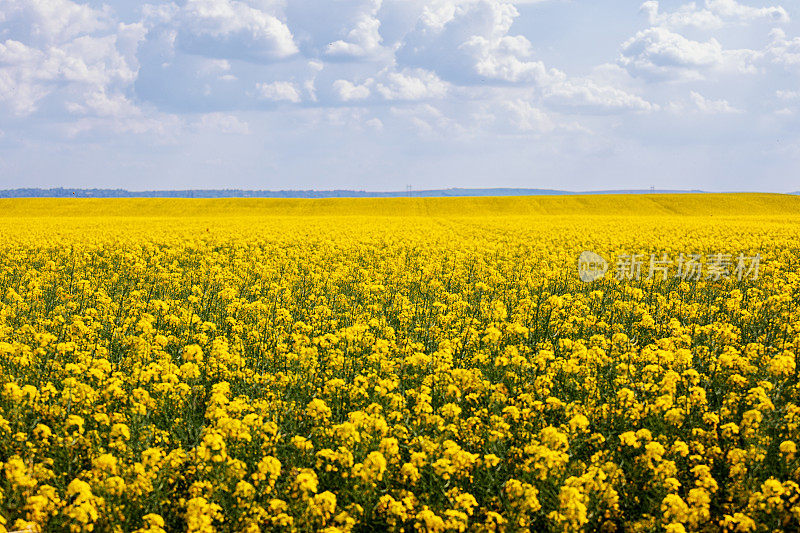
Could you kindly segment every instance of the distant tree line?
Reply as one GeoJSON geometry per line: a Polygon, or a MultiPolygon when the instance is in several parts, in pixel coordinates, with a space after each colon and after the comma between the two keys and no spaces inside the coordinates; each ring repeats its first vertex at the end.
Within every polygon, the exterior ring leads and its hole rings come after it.
{"type": "Polygon", "coordinates": [[[674,193],[704,193],[700,190],[618,190],[592,191],[570,191],[546,189],[518,188],[459,188],[378,192],[372,191],[339,189],[335,190],[282,190],[278,191],[233,189],[202,189],[146,191],[129,191],[124,189],[40,188],[18,188],[14,189],[0,190],[0,198],[35,198],[39,197],[58,198],[243,198],[364,198],[387,197],[444,197],[467,196],[518,196],[541,195],[586,194],[631,194],[674,193]]]}

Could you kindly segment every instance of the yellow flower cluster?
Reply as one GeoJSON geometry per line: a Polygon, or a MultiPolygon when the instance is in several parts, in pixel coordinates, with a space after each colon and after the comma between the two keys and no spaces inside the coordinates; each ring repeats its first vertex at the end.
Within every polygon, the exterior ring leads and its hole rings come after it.
{"type": "MultiPolygon", "coordinates": [[[[710,217],[697,196],[634,201],[660,210],[617,217],[613,209],[628,210],[625,198],[608,197],[608,214],[568,215],[566,199],[552,199],[554,215],[542,215],[542,199],[444,200],[207,203],[209,212],[181,213],[185,202],[139,202],[141,217],[127,203],[89,202],[84,213],[56,204],[20,202],[14,219],[0,217],[0,531],[195,531],[592,531],[747,532],[800,530],[800,393],[796,363],[800,342],[800,221],[784,198],[752,197],[761,215],[741,211],[710,217]],[[647,279],[579,281],[575,260],[583,249],[608,257],[634,253],[761,254],[758,279],[647,279]],[[52,205],[56,215],[47,217],[41,205],[52,205]],[[411,205],[415,216],[396,216],[411,205]]],[[[740,197],[710,197],[711,205],[741,205],[740,197]]],[[[602,198],[585,203],[596,212],[602,198]]]]}

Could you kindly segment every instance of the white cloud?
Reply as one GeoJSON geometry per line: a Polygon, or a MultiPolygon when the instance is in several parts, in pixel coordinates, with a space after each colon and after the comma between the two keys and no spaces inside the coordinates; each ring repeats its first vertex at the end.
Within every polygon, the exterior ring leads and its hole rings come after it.
{"type": "Polygon", "coordinates": [[[2,16],[5,22],[13,21],[19,39],[34,45],[48,45],[60,43],[82,35],[108,29],[113,26],[110,14],[110,9],[106,6],[101,10],[67,0],[4,0],[0,6],[2,16]]]}
{"type": "Polygon", "coordinates": [[[721,99],[717,100],[709,99],[694,91],[690,91],[690,100],[695,108],[702,113],[711,114],[723,114],[740,113],[741,111],[731,106],[727,100],[721,99]]]}
{"type": "Polygon", "coordinates": [[[180,7],[176,4],[171,2],[172,3],[150,4],[144,4],[141,9],[142,13],[142,21],[146,26],[151,27],[171,22],[180,11],[180,7]]]}
{"type": "Polygon", "coordinates": [[[800,66],[800,37],[789,39],[784,31],[780,29],[774,29],[771,33],[772,40],[767,47],[765,52],[767,57],[771,63],[787,67],[795,67],[800,66]]]}
{"type": "Polygon", "coordinates": [[[425,7],[413,31],[406,36],[397,53],[399,63],[433,70],[444,79],[458,83],[475,83],[488,80],[499,82],[546,83],[554,79],[562,79],[564,75],[556,70],[547,70],[542,62],[533,60],[531,43],[523,35],[509,35],[510,28],[519,13],[513,4],[506,1],[470,0],[433,2],[425,7]]]}
{"type": "Polygon", "coordinates": [[[36,110],[38,102],[52,90],[47,84],[42,82],[36,74],[38,66],[44,63],[45,53],[39,50],[33,49],[18,41],[8,40],[4,43],[0,43],[0,93],[0,99],[15,115],[28,115],[36,110]]]}
{"type": "Polygon", "coordinates": [[[270,2],[225,0],[188,0],[181,10],[176,16],[178,20],[178,43],[185,51],[209,57],[234,58],[257,62],[272,61],[285,59],[296,54],[298,50],[291,32],[286,23],[278,18],[277,6],[272,6],[270,2]]]}
{"type": "Polygon", "coordinates": [[[698,9],[695,3],[688,4],[680,7],[675,11],[668,13],[659,12],[659,2],[654,0],[650,0],[641,5],[641,11],[647,15],[649,24],[674,29],[689,27],[695,27],[709,30],[721,28],[725,24],[720,17],[708,10],[704,9],[698,9]]]}
{"type": "Polygon", "coordinates": [[[734,0],[706,0],[706,5],[707,9],[721,17],[728,19],[735,20],[746,21],[758,19],[766,19],[772,22],[789,22],[789,16],[785,9],[781,6],[771,6],[760,8],[753,7],[742,4],[734,0]]]}
{"type": "Polygon", "coordinates": [[[655,0],[647,0],[641,7],[641,11],[647,14],[650,25],[676,29],[691,27],[706,30],[714,30],[733,24],[743,24],[759,20],[764,20],[775,23],[782,23],[789,22],[789,15],[783,7],[777,6],[758,8],[742,4],[734,0],[706,0],[704,7],[700,7],[694,2],[685,4],[670,12],[661,12],[659,2],[655,0]]]}
{"type": "Polygon", "coordinates": [[[481,83],[502,87],[512,85],[531,86],[539,89],[548,104],[583,112],[600,113],[633,111],[650,111],[657,107],[641,98],[613,86],[583,79],[572,79],[559,69],[549,68],[540,60],[536,59],[531,42],[523,35],[511,35],[512,26],[519,13],[512,2],[494,0],[433,1],[426,4],[413,31],[407,35],[397,53],[398,63],[417,66],[434,72],[443,79],[463,89],[481,83]]]}
{"type": "Polygon", "coordinates": [[[682,35],[661,27],[653,27],[639,32],[623,44],[618,62],[633,76],[643,78],[650,81],[663,80],[702,79],[712,72],[751,73],[756,72],[756,62],[762,56],[759,52],[747,49],[725,50],[719,42],[713,38],[703,42],[688,39],[682,35]]]}
{"type": "Polygon", "coordinates": [[[218,112],[203,114],[195,125],[201,131],[209,131],[227,134],[231,134],[246,135],[250,133],[249,125],[245,122],[233,115],[218,112]]]}
{"type": "Polygon", "coordinates": [[[408,68],[398,72],[387,68],[377,74],[376,78],[370,78],[359,84],[344,79],[340,79],[333,82],[332,87],[337,98],[342,101],[351,101],[364,100],[375,94],[386,100],[394,101],[399,100],[413,101],[444,98],[450,90],[450,85],[438,77],[435,73],[422,69],[408,68]]]}
{"type": "Polygon", "coordinates": [[[146,114],[140,113],[135,116],[122,118],[118,117],[95,117],[89,116],[79,118],[73,122],[66,123],[58,127],[67,138],[76,138],[82,136],[93,136],[113,134],[125,134],[144,135],[149,142],[155,142],[161,144],[173,144],[179,141],[181,132],[184,131],[185,122],[175,115],[154,112],[146,114]]]}
{"type": "Polygon", "coordinates": [[[360,100],[369,97],[371,92],[367,84],[359,85],[353,83],[347,80],[341,79],[334,81],[333,88],[340,100],[345,101],[360,100]]]}
{"type": "Polygon", "coordinates": [[[406,69],[401,72],[391,72],[385,75],[382,82],[376,84],[376,91],[387,100],[418,100],[444,97],[448,91],[448,84],[440,79],[435,73],[421,69],[406,69]]]}
{"type": "Polygon", "coordinates": [[[382,4],[382,0],[373,0],[364,6],[364,10],[357,14],[353,29],[349,31],[345,39],[341,39],[330,43],[325,51],[325,55],[333,57],[347,57],[362,58],[377,55],[383,50],[380,32],[381,21],[376,17],[382,4]]]}
{"type": "Polygon", "coordinates": [[[370,128],[376,131],[382,131],[384,127],[383,122],[376,117],[371,118],[365,121],[365,125],[370,128]]]}
{"type": "Polygon", "coordinates": [[[516,99],[501,103],[502,108],[507,112],[510,122],[517,131],[524,132],[531,132],[544,133],[552,131],[555,127],[555,124],[545,112],[533,106],[530,102],[523,99],[516,99]]]}
{"type": "Polygon", "coordinates": [[[269,83],[257,83],[257,89],[259,97],[265,99],[275,101],[282,101],[294,103],[299,103],[301,100],[301,95],[294,83],[285,81],[276,81],[269,83]]]}
{"type": "Polygon", "coordinates": [[[640,97],[613,86],[599,84],[589,79],[572,79],[547,87],[544,92],[546,101],[550,104],[561,107],[568,107],[585,112],[594,113],[602,113],[628,111],[634,111],[649,112],[658,110],[658,105],[649,102],[640,97]]]}
{"type": "Polygon", "coordinates": [[[800,64],[800,38],[788,38],[784,29],[773,28],[770,33],[771,41],[766,45],[758,44],[750,48],[726,49],[714,36],[703,40],[694,40],[678,32],[682,28],[707,31],[716,30],[733,24],[746,25],[761,20],[770,23],[789,23],[790,17],[782,6],[753,7],[733,0],[706,0],[702,7],[693,2],[681,6],[670,12],[661,12],[657,1],[649,0],[640,7],[648,16],[651,27],[638,33],[622,45],[618,63],[633,77],[650,82],[673,81],[716,80],[721,75],[759,75],[763,78],[769,77],[775,66],[792,69],[800,64]]]}
{"type": "Polygon", "coordinates": [[[796,100],[800,100],[800,91],[790,90],[777,90],[776,95],[779,99],[787,101],[796,100]]]}
{"type": "Polygon", "coordinates": [[[231,65],[229,61],[224,59],[206,59],[198,72],[201,76],[209,76],[221,78],[228,75],[231,69],[231,65]]]}
{"type": "Polygon", "coordinates": [[[544,84],[563,80],[566,75],[554,69],[547,69],[543,62],[528,59],[532,56],[531,43],[524,36],[505,36],[494,41],[476,35],[463,44],[461,48],[470,52],[475,60],[474,70],[477,74],[488,78],[510,82],[524,82],[538,84],[544,84]]]}
{"type": "MultiPolygon", "coordinates": [[[[117,0],[0,0],[0,122],[8,140],[45,138],[60,133],[92,142],[92,158],[106,147],[106,160],[118,164],[121,151],[131,150],[126,164],[140,174],[157,175],[157,168],[180,168],[192,185],[204,171],[207,146],[214,146],[233,175],[252,173],[255,185],[262,186],[264,162],[273,165],[271,175],[290,175],[308,185],[326,187],[350,178],[366,167],[357,155],[374,158],[374,167],[346,186],[369,187],[379,176],[417,174],[432,182],[442,175],[470,175],[476,184],[494,171],[522,183],[596,176],[596,180],[651,171],[670,179],[694,180],[703,172],[726,176],[764,171],[764,159],[745,164],[758,145],[794,142],[800,108],[797,81],[800,51],[796,22],[788,21],[794,5],[780,0],[666,0],[642,4],[649,26],[628,26],[642,1],[605,3],[600,11],[584,2],[553,0],[542,10],[529,0],[149,0],[152,6],[117,0]],[[270,136],[269,153],[257,150],[237,137],[253,130],[270,136]],[[173,141],[181,151],[135,151],[152,139],[173,141]],[[549,25],[571,24],[566,38],[551,39],[538,29],[549,25]],[[404,158],[420,144],[410,132],[435,140],[416,156],[416,166],[404,158]],[[630,36],[618,57],[608,54],[619,34],[630,36]],[[332,171],[323,178],[299,178],[317,173],[320,165],[332,171]],[[698,143],[719,146],[720,150],[695,149],[698,143]],[[678,144],[687,157],[670,157],[678,144]],[[342,141],[352,148],[352,155],[339,149],[342,141]],[[224,150],[244,156],[224,157],[224,150]]],[[[38,160],[30,149],[14,161],[11,148],[4,153],[5,166],[27,179],[38,160]]],[[[63,159],[50,143],[33,144],[57,171],[63,159]]],[[[61,144],[75,150],[75,161],[87,161],[81,141],[61,144]]]]}
{"type": "Polygon", "coordinates": [[[159,142],[176,138],[176,134],[182,127],[182,120],[175,116],[159,112],[150,106],[137,101],[134,85],[139,73],[138,51],[147,34],[144,23],[125,24],[113,20],[110,8],[96,9],[84,4],[62,0],[7,0],[0,8],[2,19],[1,33],[6,39],[0,43],[0,116],[7,114],[23,117],[34,115],[48,125],[49,131],[71,138],[94,135],[146,134],[148,139],[159,142]]]}
{"type": "Polygon", "coordinates": [[[307,67],[310,74],[310,77],[303,82],[303,87],[306,93],[308,100],[312,102],[317,102],[318,100],[316,92],[316,80],[317,76],[324,68],[324,63],[316,60],[311,60],[307,62],[307,67]]]}
{"type": "Polygon", "coordinates": [[[128,96],[138,72],[137,48],[147,32],[142,24],[109,24],[104,12],[60,0],[49,3],[37,0],[26,2],[14,1],[4,13],[6,28],[4,33],[11,37],[0,43],[0,100],[11,113],[20,116],[30,115],[38,110],[45,99],[50,100],[51,111],[102,116],[117,114],[128,116],[133,105],[128,96]],[[64,9],[63,15],[55,9],[64,9]]]}
{"type": "Polygon", "coordinates": [[[439,109],[429,104],[422,104],[403,108],[391,107],[390,112],[396,118],[408,122],[417,134],[423,137],[432,138],[440,138],[445,137],[456,138],[465,135],[465,130],[458,121],[451,118],[446,115],[439,109]]]}
{"type": "MultiPolygon", "coordinates": [[[[43,66],[48,71],[46,75],[53,79],[61,78],[65,81],[102,86],[115,84],[128,85],[136,80],[138,65],[135,55],[131,54],[127,57],[120,49],[121,40],[125,38],[124,34],[125,28],[121,27],[119,34],[102,37],[82,36],[60,46],[48,48],[49,57],[43,66]]],[[[139,39],[144,38],[144,33],[141,28],[133,28],[139,39]]]]}
{"type": "Polygon", "coordinates": [[[124,95],[120,94],[108,94],[101,90],[87,94],[79,101],[72,101],[65,104],[67,110],[71,113],[79,115],[92,115],[100,117],[111,117],[124,118],[141,117],[142,113],[140,109],[124,95]]]}

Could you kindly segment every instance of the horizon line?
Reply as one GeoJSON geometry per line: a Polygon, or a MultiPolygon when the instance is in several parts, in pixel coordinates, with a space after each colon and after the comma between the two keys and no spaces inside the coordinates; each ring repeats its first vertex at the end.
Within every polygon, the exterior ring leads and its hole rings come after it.
{"type": "Polygon", "coordinates": [[[783,192],[751,191],[709,191],[697,189],[630,189],[574,190],[516,187],[459,187],[379,191],[362,189],[252,189],[232,188],[164,189],[132,190],[120,188],[20,187],[0,190],[0,198],[8,199],[19,198],[111,198],[162,197],[193,198],[199,195],[202,198],[251,198],[255,197],[300,198],[373,197],[433,197],[466,196],[484,197],[499,196],[535,196],[611,194],[772,194],[798,195],[800,191],[783,192]]]}

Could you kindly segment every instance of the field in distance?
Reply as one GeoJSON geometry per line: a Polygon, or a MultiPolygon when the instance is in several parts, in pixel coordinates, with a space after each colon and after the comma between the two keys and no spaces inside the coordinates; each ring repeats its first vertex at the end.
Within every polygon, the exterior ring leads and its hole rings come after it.
{"type": "Polygon", "coordinates": [[[239,198],[209,199],[142,198],[94,199],[29,198],[23,199],[0,199],[0,217],[93,217],[97,216],[156,217],[306,216],[347,215],[382,216],[411,216],[564,215],[694,215],[698,216],[779,215],[800,215],[800,196],[763,193],[708,193],[704,194],[573,195],[551,196],[429,198],[349,198],[305,199],[261,199],[239,198]]]}

